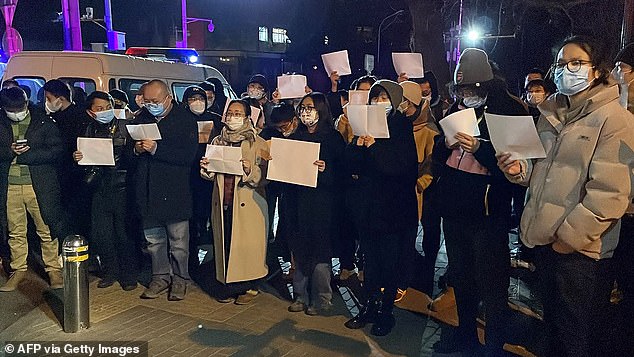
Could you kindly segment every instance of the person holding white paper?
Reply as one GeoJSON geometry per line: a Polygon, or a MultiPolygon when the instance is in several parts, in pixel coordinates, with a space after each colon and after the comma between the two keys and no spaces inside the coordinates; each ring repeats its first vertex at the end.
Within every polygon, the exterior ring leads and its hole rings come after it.
{"type": "MultiPolygon", "coordinates": [[[[521,221],[522,239],[528,246],[535,247],[536,260],[543,296],[547,349],[543,354],[549,356],[596,356],[607,355],[596,325],[598,317],[608,316],[604,324],[608,326],[616,323],[615,319],[610,317],[610,297],[614,281],[613,269],[615,249],[618,245],[622,219],[633,197],[634,167],[634,117],[619,102],[619,87],[610,77],[603,40],[575,35],[564,42],[551,69],[558,91],[538,106],[542,114],[536,127],[547,154],[547,158],[532,160],[511,160],[510,153],[500,153],[497,163],[511,181],[529,186],[529,197],[521,221]]],[[[626,335],[627,346],[631,347],[631,335],[626,335]]]]}
{"type": "Polygon", "coordinates": [[[286,190],[283,194],[288,208],[285,212],[289,231],[288,243],[295,260],[296,269],[293,278],[293,288],[296,300],[287,308],[292,312],[306,312],[309,316],[329,311],[332,307],[332,291],[330,286],[332,247],[337,231],[335,216],[341,184],[338,177],[340,166],[339,162],[343,154],[344,144],[342,137],[332,126],[332,119],[325,95],[321,93],[314,92],[305,96],[300,103],[298,113],[301,121],[295,133],[289,139],[320,143],[319,158],[314,164],[318,167],[317,188],[297,185],[286,185],[286,190]]]}
{"type": "Polygon", "coordinates": [[[152,140],[139,140],[135,142],[133,153],[135,160],[134,171],[135,197],[152,262],[152,281],[140,297],[146,299],[154,299],[168,292],[168,300],[179,301],[185,298],[190,277],[188,268],[189,248],[189,220],[192,214],[192,203],[190,183],[191,166],[196,159],[196,152],[198,144],[198,134],[197,125],[190,113],[176,103],[167,84],[160,80],[151,80],[145,87],[143,91],[144,108],[134,120],[132,124],[154,124],[158,126],[162,138],[160,142],[152,140]]]}
{"type": "Polygon", "coordinates": [[[242,163],[244,174],[239,176],[209,171],[207,158],[200,159],[200,176],[206,180],[213,181],[213,190],[211,203],[212,211],[211,216],[214,244],[214,254],[217,280],[223,284],[223,288],[216,292],[217,300],[224,303],[234,302],[240,305],[249,304],[258,294],[258,280],[267,275],[266,254],[268,226],[268,212],[264,189],[268,154],[268,147],[263,139],[256,134],[250,118],[252,108],[246,100],[232,100],[229,104],[224,118],[225,126],[217,137],[212,140],[211,145],[240,147],[242,151],[242,163]]]}
{"type": "MultiPolygon", "coordinates": [[[[134,249],[135,245],[134,238],[129,233],[127,222],[128,218],[128,209],[132,206],[128,199],[128,171],[130,164],[133,142],[125,129],[126,119],[114,119],[114,100],[108,93],[96,91],[88,96],[86,103],[88,108],[86,112],[92,120],[84,132],[80,137],[93,138],[106,138],[112,140],[112,146],[115,162],[115,166],[86,166],[86,182],[89,186],[92,194],[91,221],[92,238],[91,242],[100,258],[103,275],[96,287],[106,288],[111,286],[118,281],[123,290],[129,291],[137,288],[137,276],[139,268],[137,264],[139,253],[134,249]]],[[[83,153],[78,150],[73,153],[73,159],[77,162],[82,161],[83,153]]]]}
{"type": "MultiPolygon", "coordinates": [[[[423,99],[421,87],[412,81],[404,81],[399,84],[403,89],[403,95],[406,105],[404,114],[412,123],[417,152],[418,164],[418,176],[416,187],[418,214],[418,220],[421,221],[424,210],[428,209],[423,202],[424,196],[428,194],[428,188],[432,182],[432,168],[431,160],[434,138],[441,132],[434,122],[428,101],[423,99]]],[[[403,250],[405,258],[400,260],[404,271],[401,275],[401,283],[397,292],[396,302],[407,297],[406,292],[409,287],[423,287],[421,293],[425,294],[426,305],[430,302],[433,291],[436,258],[440,247],[440,235],[431,235],[426,232],[422,244],[424,255],[423,264],[417,264],[417,255],[415,245],[407,245],[403,250]],[[424,276],[415,276],[416,265],[423,265],[424,276]]]]}
{"type": "Polygon", "coordinates": [[[454,75],[454,90],[459,99],[450,109],[448,114],[469,108],[475,109],[480,136],[476,137],[460,132],[450,139],[442,135],[437,137],[432,156],[438,170],[438,194],[440,198],[438,206],[443,219],[443,229],[451,273],[449,284],[454,288],[460,324],[456,338],[450,351],[437,351],[446,353],[458,351],[496,355],[503,353],[502,349],[506,339],[505,333],[509,314],[507,299],[509,279],[509,262],[508,233],[510,226],[512,185],[505,180],[502,172],[498,169],[495,154],[483,115],[485,111],[496,114],[513,115],[527,115],[526,108],[508,94],[504,83],[495,78],[486,53],[480,49],[468,48],[463,51],[454,75]],[[484,353],[481,348],[477,335],[477,313],[480,300],[484,303],[486,314],[486,344],[484,353]]]}
{"type": "MultiPolygon", "coordinates": [[[[208,244],[211,243],[211,232],[209,226],[211,211],[210,205],[212,189],[208,182],[200,177],[198,161],[194,161],[191,167],[191,183],[193,207],[190,223],[190,250],[189,267],[190,273],[196,273],[199,266],[198,261],[198,246],[204,243],[208,244]]],[[[208,110],[208,96],[206,91],[202,88],[198,86],[190,86],[184,91],[182,104],[197,122],[198,126],[198,145],[196,158],[200,158],[205,155],[206,147],[209,142],[220,133],[220,129],[215,124],[221,122],[221,116],[208,110]],[[210,125],[200,125],[201,123],[210,124],[210,125]]]]}
{"type": "Polygon", "coordinates": [[[365,257],[364,286],[368,298],[359,314],[346,322],[345,326],[352,329],[360,329],[369,323],[373,323],[371,333],[376,336],[384,336],[390,333],[395,324],[393,308],[399,281],[399,262],[401,258],[402,247],[410,243],[414,245],[418,227],[415,189],[417,177],[417,156],[412,124],[404,115],[403,90],[395,81],[379,80],[371,87],[369,95],[369,104],[382,106],[388,115],[389,139],[376,139],[372,137],[356,137],[346,150],[346,167],[355,170],[348,173],[355,176],[365,191],[359,192],[359,203],[348,202],[348,207],[359,211],[352,211],[357,221],[357,227],[364,228],[359,232],[365,257]]]}
{"type": "MultiPolygon", "coordinates": [[[[342,108],[343,113],[339,117],[335,122],[335,128],[339,131],[346,141],[346,144],[350,142],[354,136],[347,116],[347,106],[350,98],[347,96],[341,95],[340,103],[342,108]]],[[[351,85],[350,89],[356,91],[360,91],[369,92],[370,88],[377,80],[377,78],[373,76],[368,75],[359,78],[354,81],[351,85]]],[[[330,98],[328,98],[328,99],[330,103],[330,98]]],[[[332,108],[332,101],[331,106],[332,108]]]]}

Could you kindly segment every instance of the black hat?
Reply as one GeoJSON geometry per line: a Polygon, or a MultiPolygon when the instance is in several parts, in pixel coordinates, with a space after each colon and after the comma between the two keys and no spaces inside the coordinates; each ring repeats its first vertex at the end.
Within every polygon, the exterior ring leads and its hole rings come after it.
{"type": "Polygon", "coordinates": [[[205,103],[205,107],[207,104],[207,99],[205,91],[199,86],[194,85],[187,88],[184,92],[182,102],[186,104],[187,104],[188,100],[195,95],[201,95],[205,103]]]}
{"type": "Polygon", "coordinates": [[[127,93],[121,90],[117,89],[113,89],[109,91],[109,93],[114,99],[122,101],[126,103],[127,104],[129,104],[129,101],[127,93]]]}
{"type": "Polygon", "coordinates": [[[206,81],[198,84],[199,87],[206,91],[210,91],[215,93],[215,85],[206,81]]]}
{"type": "Polygon", "coordinates": [[[615,62],[621,62],[627,64],[631,66],[634,66],[634,42],[630,43],[623,48],[617,55],[614,61],[615,62]]]}
{"type": "Polygon", "coordinates": [[[249,80],[248,84],[254,83],[258,83],[259,84],[263,87],[265,92],[268,92],[268,83],[266,77],[265,77],[261,74],[255,74],[257,75],[253,75],[249,80]]]}

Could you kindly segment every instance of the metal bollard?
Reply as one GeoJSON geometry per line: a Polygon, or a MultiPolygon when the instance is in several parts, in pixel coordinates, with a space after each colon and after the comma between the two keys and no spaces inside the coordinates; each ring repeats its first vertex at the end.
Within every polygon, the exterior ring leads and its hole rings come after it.
{"type": "Polygon", "coordinates": [[[63,328],[66,333],[75,333],[82,329],[86,329],[90,327],[89,316],[89,290],[87,269],[88,257],[88,243],[81,235],[72,235],[65,238],[62,247],[64,279],[64,324],[63,328]]]}

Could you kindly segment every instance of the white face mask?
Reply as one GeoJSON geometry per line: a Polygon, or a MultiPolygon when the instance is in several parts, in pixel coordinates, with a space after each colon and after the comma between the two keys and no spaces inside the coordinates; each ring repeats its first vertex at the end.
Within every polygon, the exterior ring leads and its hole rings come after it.
{"type": "Polygon", "coordinates": [[[464,97],[463,100],[463,105],[469,108],[478,108],[485,104],[487,99],[487,97],[482,98],[482,97],[476,96],[474,96],[470,97],[464,97]]]}
{"type": "Polygon", "coordinates": [[[120,119],[127,119],[126,116],[126,109],[124,108],[122,109],[114,109],[114,112],[115,118],[120,119]]]}
{"type": "Polygon", "coordinates": [[[249,97],[254,99],[259,100],[263,98],[265,94],[264,90],[258,89],[249,89],[248,88],[247,93],[249,97]]]}
{"type": "Polygon", "coordinates": [[[571,72],[568,68],[556,69],[554,77],[555,83],[560,93],[570,96],[580,93],[589,87],[592,81],[588,79],[589,76],[590,66],[582,65],[580,69],[576,72],[571,72]]]}
{"type": "Polygon", "coordinates": [[[192,103],[189,104],[189,107],[191,111],[195,114],[199,115],[203,113],[205,113],[204,112],[206,108],[204,101],[200,100],[197,100],[192,103]]]}
{"type": "Polygon", "coordinates": [[[527,100],[530,105],[535,106],[539,105],[540,103],[544,101],[545,97],[545,93],[537,92],[539,93],[529,93],[531,92],[527,93],[527,100]]]}
{"type": "Polygon", "coordinates": [[[227,116],[225,122],[226,125],[228,129],[232,131],[236,131],[242,127],[244,123],[244,118],[237,116],[227,116]]]}
{"type": "Polygon", "coordinates": [[[6,114],[9,119],[15,122],[19,122],[23,120],[27,117],[28,113],[28,110],[23,110],[25,111],[17,112],[17,113],[5,111],[6,114]]]}
{"type": "Polygon", "coordinates": [[[319,120],[318,115],[316,110],[313,110],[309,113],[305,110],[300,113],[300,118],[303,124],[307,126],[307,127],[311,127],[317,124],[318,120],[319,120]]]}
{"type": "Polygon", "coordinates": [[[63,104],[61,98],[57,98],[53,101],[46,100],[45,104],[45,108],[48,114],[57,112],[61,109],[63,104]]]}

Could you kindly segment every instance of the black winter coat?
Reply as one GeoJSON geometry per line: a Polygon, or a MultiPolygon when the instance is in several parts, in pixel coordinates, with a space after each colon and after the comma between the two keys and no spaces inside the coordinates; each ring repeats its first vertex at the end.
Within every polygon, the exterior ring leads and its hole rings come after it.
{"type": "MultiPolygon", "coordinates": [[[[444,134],[437,136],[432,155],[435,171],[433,176],[438,177],[438,188],[439,206],[442,216],[449,217],[465,218],[469,217],[474,218],[485,216],[493,216],[506,222],[510,219],[512,190],[514,184],[510,183],[498,167],[494,148],[491,142],[486,122],[483,117],[479,122],[480,138],[480,148],[473,154],[477,161],[489,171],[489,176],[474,174],[458,170],[446,165],[447,160],[452,151],[446,147],[444,134]]],[[[509,95],[506,91],[500,89],[490,93],[484,106],[476,109],[476,114],[480,119],[485,112],[502,115],[527,115],[527,111],[522,104],[509,95]]],[[[458,101],[448,111],[448,115],[459,110],[458,101]]]]}
{"type": "Polygon", "coordinates": [[[356,138],[346,147],[346,167],[351,168],[351,174],[359,174],[359,180],[367,180],[365,184],[367,191],[366,198],[369,211],[367,221],[371,231],[379,233],[388,233],[410,229],[418,225],[418,213],[416,193],[416,183],[418,176],[418,161],[412,123],[402,113],[393,112],[388,119],[390,139],[375,139],[375,143],[368,148],[356,145],[356,138]]]}
{"type": "Polygon", "coordinates": [[[320,149],[319,158],[327,163],[324,172],[318,173],[317,188],[294,185],[285,185],[283,196],[283,213],[288,226],[288,244],[296,259],[297,263],[305,274],[309,274],[316,263],[329,263],[333,253],[332,247],[334,236],[339,230],[335,226],[335,214],[343,201],[340,193],[342,185],[341,178],[341,161],[345,144],[339,132],[331,128],[326,130],[312,134],[305,131],[297,132],[291,135],[289,139],[320,143],[320,149]]]}
{"type": "MultiPolygon", "coordinates": [[[[136,163],[134,178],[135,192],[135,199],[143,219],[144,229],[183,221],[190,219],[192,214],[192,200],[190,188],[190,180],[191,168],[195,160],[198,146],[198,133],[196,121],[190,112],[173,102],[171,111],[158,124],[162,139],[157,141],[157,148],[155,154],[145,153],[135,155],[136,163]]],[[[157,123],[156,118],[146,110],[142,110],[131,124],[142,124],[157,123]]]]}
{"type": "MultiPolygon", "coordinates": [[[[63,142],[57,127],[51,118],[47,116],[43,110],[33,106],[29,106],[31,120],[25,136],[29,150],[18,156],[16,162],[23,165],[28,165],[33,187],[44,222],[49,226],[53,238],[63,238],[73,233],[70,229],[68,223],[68,218],[61,204],[60,187],[58,179],[58,165],[62,157],[64,150],[63,142]]],[[[14,140],[12,125],[5,112],[1,110],[0,115],[0,168],[2,172],[0,182],[0,206],[3,211],[2,217],[6,221],[6,204],[8,184],[8,177],[10,165],[15,156],[10,147],[14,140]]]]}

